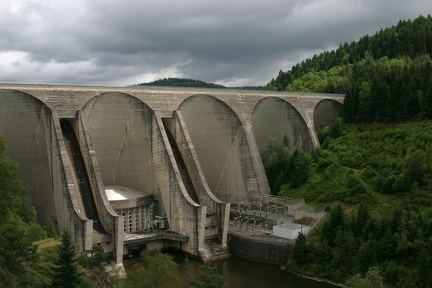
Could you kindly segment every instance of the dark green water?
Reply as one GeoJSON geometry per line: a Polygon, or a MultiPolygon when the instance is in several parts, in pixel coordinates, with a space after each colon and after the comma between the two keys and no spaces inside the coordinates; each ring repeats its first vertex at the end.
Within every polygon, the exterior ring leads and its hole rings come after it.
{"type": "MultiPolygon", "coordinates": [[[[234,256],[228,259],[215,262],[218,266],[220,273],[224,276],[226,287],[247,288],[260,288],[267,287],[276,288],[280,287],[287,288],[335,288],[335,286],[329,284],[302,278],[288,272],[281,270],[279,266],[257,263],[238,258],[234,256]]],[[[173,254],[174,260],[178,263],[179,273],[179,277],[182,279],[185,275],[187,270],[191,271],[191,273],[197,273],[199,266],[203,262],[190,258],[186,261],[179,255],[173,254]]],[[[140,263],[140,258],[134,258],[130,259],[124,259],[124,265],[127,272],[134,264],[140,263]]]]}

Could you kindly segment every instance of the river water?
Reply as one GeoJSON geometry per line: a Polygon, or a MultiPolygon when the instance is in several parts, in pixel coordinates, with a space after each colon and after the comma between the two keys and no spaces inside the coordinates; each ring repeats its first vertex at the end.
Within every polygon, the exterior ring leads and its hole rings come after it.
{"type": "MultiPolygon", "coordinates": [[[[216,261],[220,273],[224,276],[226,287],[245,288],[261,288],[265,287],[278,288],[333,288],[337,287],[327,283],[319,282],[297,276],[286,271],[281,270],[279,266],[259,263],[248,261],[234,256],[224,260],[216,261]]],[[[176,253],[172,254],[173,258],[178,265],[179,273],[179,278],[183,279],[187,271],[193,273],[197,273],[202,262],[191,258],[186,261],[184,257],[176,253]]],[[[140,263],[140,258],[124,259],[124,265],[127,272],[135,264],[140,263]]]]}

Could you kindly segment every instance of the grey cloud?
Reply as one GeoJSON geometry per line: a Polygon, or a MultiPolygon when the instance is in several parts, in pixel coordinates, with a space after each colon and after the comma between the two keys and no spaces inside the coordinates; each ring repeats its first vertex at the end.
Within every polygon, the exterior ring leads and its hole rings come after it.
{"type": "Polygon", "coordinates": [[[120,1],[83,0],[69,1],[54,0],[41,2],[21,0],[0,4],[0,64],[3,68],[0,82],[7,76],[17,82],[31,81],[36,78],[38,82],[57,83],[128,85],[128,81],[147,82],[156,77],[182,76],[218,83],[238,83],[244,85],[262,85],[277,75],[278,71],[289,69],[298,62],[324,50],[336,48],[340,43],[353,41],[366,34],[374,34],[377,30],[396,24],[400,20],[413,18],[431,13],[432,9],[428,1],[416,0],[410,2],[386,0],[371,1],[361,0],[306,0],[289,1],[283,0],[261,1],[256,0],[218,1],[179,0],[143,1],[134,0],[120,1]],[[16,56],[20,66],[12,65],[14,59],[5,59],[16,56]]]}

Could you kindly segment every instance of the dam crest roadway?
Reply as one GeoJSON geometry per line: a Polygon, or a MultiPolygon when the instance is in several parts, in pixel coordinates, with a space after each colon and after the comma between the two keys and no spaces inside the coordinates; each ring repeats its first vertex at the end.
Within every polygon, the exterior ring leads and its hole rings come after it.
{"type": "Polygon", "coordinates": [[[172,247],[206,261],[231,255],[227,245],[230,214],[233,208],[271,195],[260,154],[273,142],[287,135],[291,151],[298,149],[309,152],[320,146],[315,128],[331,123],[342,111],[344,95],[217,89],[146,87],[108,87],[16,84],[0,84],[0,132],[6,143],[5,155],[19,163],[19,176],[23,180],[25,193],[29,195],[38,213],[38,220],[42,223],[52,218],[60,233],[66,230],[70,231],[78,251],[88,251],[94,245],[101,245],[117,264],[134,249],[172,247]]]}

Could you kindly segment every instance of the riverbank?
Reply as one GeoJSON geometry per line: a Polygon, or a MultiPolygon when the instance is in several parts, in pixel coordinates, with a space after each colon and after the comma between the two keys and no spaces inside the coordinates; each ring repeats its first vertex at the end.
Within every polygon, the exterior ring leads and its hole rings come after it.
{"type": "Polygon", "coordinates": [[[315,281],[317,282],[329,284],[338,287],[344,287],[344,284],[334,282],[329,280],[316,277],[310,276],[295,272],[295,271],[289,269],[285,266],[280,266],[281,270],[295,275],[298,277],[299,277],[315,281]]]}

